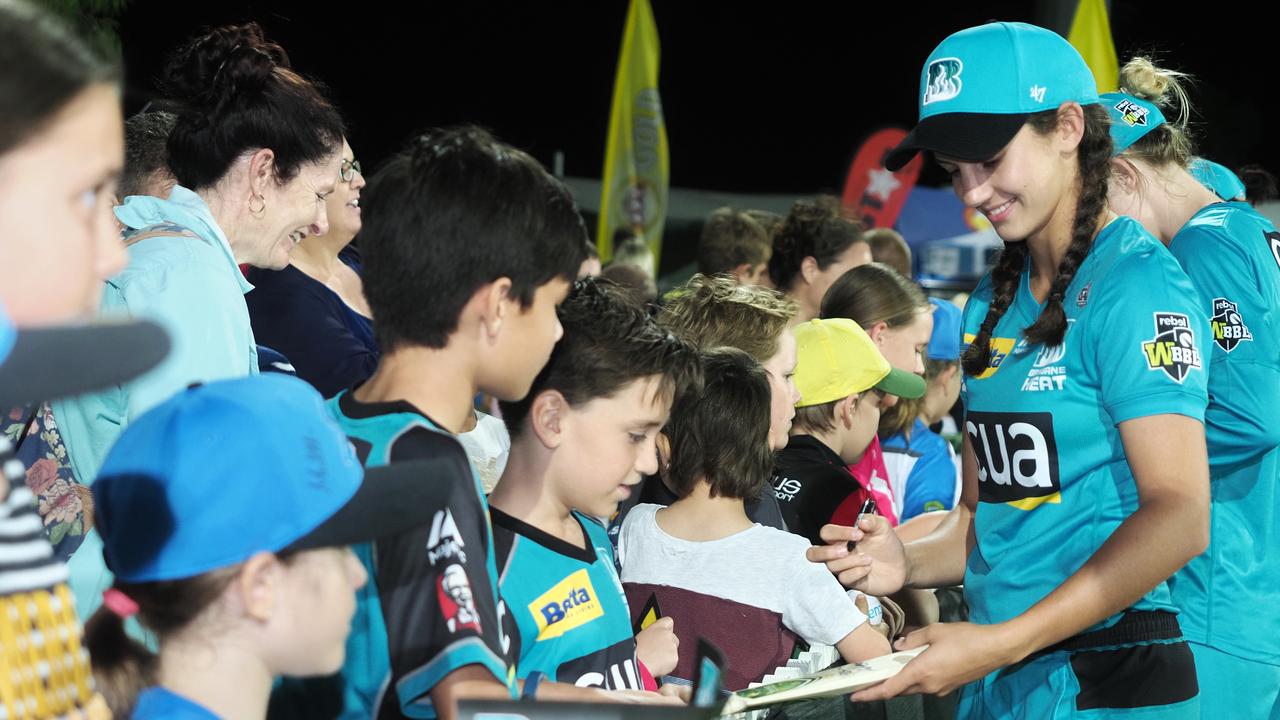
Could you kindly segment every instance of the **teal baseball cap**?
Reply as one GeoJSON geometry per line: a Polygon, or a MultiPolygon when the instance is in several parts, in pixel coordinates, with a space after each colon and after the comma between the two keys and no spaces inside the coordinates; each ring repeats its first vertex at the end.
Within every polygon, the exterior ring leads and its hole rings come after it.
{"type": "Polygon", "coordinates": [[[1113,140],[1113,156],[1117,156],[1157,127],[1167,121],[1158,106],[1149,101],[1124,92],[1104,93],[1101,99],[1111,118],[1110,132],[1113,140]]]}
{"type": "Polygon", "coordinates": [[[1100,102],[1095,78],[1078,51],[1056,32],[1024,23],[996,22],[956,32],[938,45],[926,60],[920,75],[919,122],[903,141],[886,156],[885,167],[893,171],[902,167],[919,151],[929,151],[968,161],[981,161],[993,157],[1010,142],[1032,113],[1055,109],[1069,100],[1086,105],[1100,102]]]}
{"type": "Polygon", "coordinates": [[[1236,174],[1228,168],[1220,164],[1202,157],[1194,157],[1190,162],[1188,168],[1189,173],[1203,185],[1224,200],[1231,201],[1244,200],[1246,196],[1246,188],[1244,184],[1236,174]]]}
{"type": "Polygon", "coordinates": [[[402,532],[423,524],[424,510],[441,491],[442,483],[475,483],[464,451],[454,438],[440,434],[440,449],[430,458],[364,469],[350,441],[325,408],[322,396],[306,382],[288,375],[271,373],[214,382],[186,389],[129,423],[112,447],[93,486],[97,530],[101,533],[107,565],[122,583],[135,583],[182,579],[246,561],[258,552],[290,552],[352,544],[402,532]]]}

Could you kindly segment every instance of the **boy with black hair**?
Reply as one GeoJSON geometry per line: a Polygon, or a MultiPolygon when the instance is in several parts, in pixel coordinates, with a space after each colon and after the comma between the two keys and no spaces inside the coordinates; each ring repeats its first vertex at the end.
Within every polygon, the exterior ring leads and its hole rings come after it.
{"type": "MultiPolygon", "coordinates": [[[[535,676],[579,686],[624,690],[645,690],[628,608],[616,570],[612,547],[601,519],[609,518],[646,473],[657,472],[656,439],[676,394],[686,392],[700,376],[695,347],[659,328],[623,289],[605,280],[581,280],[558,312],[565,332],[525,400],[500,404],[513,442],[506,471],[490,499],[501,590],[519,629],[518,676],[528,684],[535,676]]],[[[653,667],[655,659],[640,658],[653,674],[666,674],[672,667],[653,667]]]]}
{"type": "Polygon", "coordinates": [[[467,424],[477,392],[512,401],[524,396],[562,333],[555,307],[565,298],[582,260],[586,231],[569,192],[530,156],[473,127],[430,131],[416,138],[373,178],[362,194],[364,285],[382,355],[377,371],[364,383],[327,403],[367,466],[426,456],[455,458],[453,475],[422,478],[438,487],[437,504],[423,508],[425,528],[357,549],[375,581],[361,591],[345,668],[347,717],[370,717],[383,693],[391,696],[380,705],[383,717],[453,717],[458,697],[514,697],[516,689],[514,659],[519,653],[512,620],[499,595],[488,509],[479,480],[454,434],[467,424]]]}
{"type": "MultiPolygon", "coordinates": [[[[635,608],[655,604],[674,619],[680,643],[690,645],[701,635],[720,647],[727,655],[726,687],[736,691],[788,661],[798,640],[835,646],[847,661],[856,662],[889,653],[889,644],[829,572],[804,558],[810,542],[787,532],[753,523],[746,513],[745,500],[758,497],[772,469],[773,455],[768,442],[770,395],[769,382],[761,365],[741,349],[722,347],[703,353],[703,391],[677,397],[664,432],[672,450],[665,480],[679,498],[668,507],[642,503],[631,509],[622,526],[618,545],[624,587],[635,608]]],[[[692,678],[693,659],[682,656],[675,675],[692,678]]]]}

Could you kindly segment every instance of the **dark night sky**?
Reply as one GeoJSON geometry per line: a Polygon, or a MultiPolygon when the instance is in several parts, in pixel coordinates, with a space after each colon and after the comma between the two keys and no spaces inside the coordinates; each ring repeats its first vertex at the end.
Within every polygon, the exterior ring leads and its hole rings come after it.
{"type": "MultiPolygon", "coordinates": [[[[352,144],[368,168],[396,149],[415,128],[468,121],[480,123],[549,164],[555,149],[566,152],[566,174],[595,177],[601,172],[609,102],[627,1],[421,2],[410,8],[379,2],[330,4],[249,2],[175,3],[170,0],[134,0],[121,20],[131,112],[145,102],[164,57],[179,40],[209,25],[253,19],[286,48],[298,70],[327,82],[350,124],[352,144]]],[[[873,3],[714,3],[691,0],[652,0],[662,42],[661,88],[671,152],[672,185],[744,192],[811,192],[839,187],[854,148],[869,131],[886,124],[909,125],[914,119],[919,67],[933,46],[950,32],[991,19],[1036,21],[1036,2],[885,3],[910,19],[867,10],[873,3]]],[[[1122,62],[1134,51],[1160,49],[1170,64],[1200,77],[1196,93],[1204,154],[1235,168],[1250,161],[1280,169],[1280,141],[1263,134],[1264,114],[1274,111],[1270,28],[1226,13],[1185,13],[1163,18],[1171,3],[1113,0],[1113,31],[1122,62]]]]}

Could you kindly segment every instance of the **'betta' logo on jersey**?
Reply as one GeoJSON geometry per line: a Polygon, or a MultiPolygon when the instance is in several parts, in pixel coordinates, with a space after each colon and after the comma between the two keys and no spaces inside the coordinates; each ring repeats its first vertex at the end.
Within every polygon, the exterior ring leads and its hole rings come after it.
{"type": "Polygon", "coordinates": [[[1113,108],[1121,115],[1120,120],[1130,127],[1138,126],[1145,128],[1148,124],[1149,109],[1142,106],[1129,100],[1125,99],[1116,104],[1113,108]]]}
{"type": "Polygon", "coordinates": [[[960,77],[963,69],[963,64],[959,58],[949,57],[936,60],[930,63],[927,70],[928,75],[922,105],[953,99],[960,94],[962,87],[962,81],[960,77]]]}
{"type": "Polygon", "coordinates": [[[1195,343],[1194,331],[1187,315],[1178,313],[1154,313],[1156,336],[1150,341],[1142,343],[1142,349],[1150,370],[1162,370],[1176,382],[1181,383],[1192,370],[1203,368],[1200,350],[1195,343]]]}
{"type": "MultiPolygon", "coordinates": [[[[990,341],[990,358],[987,369],[975,377],[975,379],[987,379],[997,372],[1005,360],[1015,348],[1015,339],[1009,338],[993,337],[990,341]]],[[[963,338],[966,345],[972,343],[976,336],[971,333],[965,333],[963,338]]]]}
{"type": "Polygon", "coordinates": [[[966,429],[978,463],[979,497],[981,502],[1011,504],[1023,510],[1030,510],[1045,502],[1056,503],[1061,501],[1061,487],[1056,440],[1053,430],[1053,416],[1049,413],[996,413],[970,411],[966,417],[966,429]]]}
{"type": "Polygon", "coordinates": [[[1229,353],[1241,342],[1252,341],[1251,332],[1245,324],[1236,303],[1224,298],[1213,299],[1211,323],[1214,341],[1225,351],[1229,353]]]}
{"type": "Polygon", "coordinates": [[[586,568],[574,572],[530,603],[528,609],[534,619],[538,629],[537,640],[543,640],[556,637],[603,616],[604,612],[586,568]]]}

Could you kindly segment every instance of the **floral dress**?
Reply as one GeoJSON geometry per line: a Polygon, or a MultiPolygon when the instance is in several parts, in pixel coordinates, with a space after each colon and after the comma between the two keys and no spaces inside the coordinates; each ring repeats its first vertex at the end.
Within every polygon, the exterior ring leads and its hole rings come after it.
{"type": "Polygon", "coordinates": [[[3,433],[16,448],[16,455],[26,467],[26,484],[37,498],[39,514],[43,522],[45,533],[54,549],[56,557],[65,562],[79,547],[92,524],[92,500],[89,488],[77,481],[70,465],[66,448],[62,440],[49,402],[12,408],[2,421],[3,433]]]}

